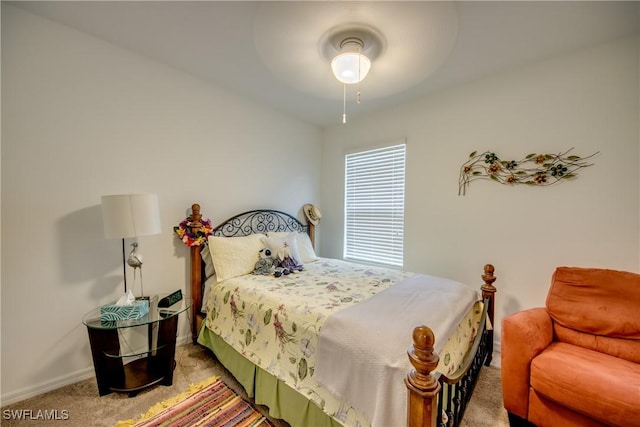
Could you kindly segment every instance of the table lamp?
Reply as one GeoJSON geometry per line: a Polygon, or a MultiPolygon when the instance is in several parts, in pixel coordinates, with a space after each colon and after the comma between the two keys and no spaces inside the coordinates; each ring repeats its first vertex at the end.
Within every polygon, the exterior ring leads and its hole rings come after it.
{"type": "MultiPolygon", "coordinates": [[[[122,240],[122,255],[125,295],[127,292],[125,249],[125,238],[129,238],[157,234],[161,233],[158,199],[157,194],[124,194],[120,195],[110,195],[102,196],[102,209],[105,238],[110,239],[118,238],[122,240]]],[[[142,262],[142,256],[136,252],[139,243],[134,242],[132,252],[130,256],[132,262],[128,263],[134,268],[141,268],[142,262]]]]}

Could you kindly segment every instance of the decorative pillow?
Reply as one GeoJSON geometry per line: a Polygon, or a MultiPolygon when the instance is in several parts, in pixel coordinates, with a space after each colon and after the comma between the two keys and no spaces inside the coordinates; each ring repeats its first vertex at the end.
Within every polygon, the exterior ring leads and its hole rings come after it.
{"type": "Polygon", "coordinates": [[[262,239],[267,237],[263,234],[252,234],[252,235],[240,237],[225,237],[209,236],[208,240],[216,275],[217,282],[251,273],[255,265],[259,258],[259,252],[263,247],[262,239]]]}
{"type": "Polygon", "coordinates": [[[302,264],[301,258],[298,249],[296,237],[296,233],[288,233],[287,235],[275,237],[263,237],[262,240],[265,246],[266,246],[271,250],[272,258],[282,260],[286,257],[292,257],[298,264],[302,264]]]}
{"type": "Polygon", "coordinates": [[[292,235],[296,237],[297,244],[297,248],[300,256],[299,260],[302,264],[313,262],[318,260],[319,258],[316,254],[308,234],[301,232],[272,232],[268,233],[268,237],[286,237],[292,235]]]}

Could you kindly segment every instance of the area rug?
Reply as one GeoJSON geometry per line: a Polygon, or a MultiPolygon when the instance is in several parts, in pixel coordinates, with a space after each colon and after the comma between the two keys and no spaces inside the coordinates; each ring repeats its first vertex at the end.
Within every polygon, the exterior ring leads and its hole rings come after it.
{"type": "Polygon", "coordinates": [[[117,423],[117,427],[189,427],[193,426],[256,427],[272,427],[273,425],[249,403],[236,394],[218,377],[214,376],[200,383],[191,385],[188,390],[180,394],[155,405],[137,419],[121,421],[117,423]]]}

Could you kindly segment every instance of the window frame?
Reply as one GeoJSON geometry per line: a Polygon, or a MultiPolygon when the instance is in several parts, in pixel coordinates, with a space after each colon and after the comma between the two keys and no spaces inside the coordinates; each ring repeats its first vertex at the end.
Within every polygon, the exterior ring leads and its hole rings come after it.
{"type": "Polygon", "coordinates": [[[401,269],[404,265],[404,233],[406,194],[407,145],[405,138],[373,147],[350,151],[344,155],[344,222],[343,259],[356,262],[379,265],[401,269]],[[376,180],[386,179],[388,194],[381,198],[381,188],[365,187],[375,183],[376,180]],[[360,194],[361,206],[354,206],[354,187],[359,184],[364,185],[360,194]],[[359,227],[361,235],[354,240],[355,227],[359,227]],[[358,160],[361,166],[369,169],[356,170],[358,160]],[[389,166],[388,159],[396,163],[402,163],[389,166]],[[357,185],[353,182],[354,177],[361,180],[357,185]],[[372,248],[379,248],[380,250],[368,253],[372,248]],[[379,210],[377,204],[387,205],[379,210]],[[375,210],[371,213],[372,203],[375,210]],[[381,210],[387,213],[380,214],[381,210]],[[375,170],[371,171],[371,165],[375,170]]]}

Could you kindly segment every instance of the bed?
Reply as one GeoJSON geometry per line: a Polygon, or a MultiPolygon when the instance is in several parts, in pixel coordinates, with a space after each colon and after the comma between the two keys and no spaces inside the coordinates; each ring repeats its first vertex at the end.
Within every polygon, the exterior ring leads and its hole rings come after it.
{"type": "MultiPolygon", "coordinates": [[[[194,341],[209,348],[256,402],[268,406],[271,416],[283,419],[293,426],[459,426],[482,365],[490,365],[493,346],[494,267],[486,264],[480,292],[470,291],[456,282],[386,268],[362,265],[317,256],[313,249],[315,225],[308,221],[305,225],[292,215],[274,210],[253,210],[235,216],[208,230],[207,244],[191,246],[190,274],[194,341]],[[258,275],[247,272],[247,262],[242,269],[234,264],[259,247],[274,241],[297,245],[296,256],[304,261],[303,271],[276,278],[272,275],[258,275]],[[446,295],[459,287],[460,294],[454,294],[456,309],[437,299],[441,287],[446,295]],[[397,301],[404,308],[392,309],[390,301],[397,301]]],[[[203,223],[199,205],[194,204],[185,224],[197,233],[203,223]]]]}

